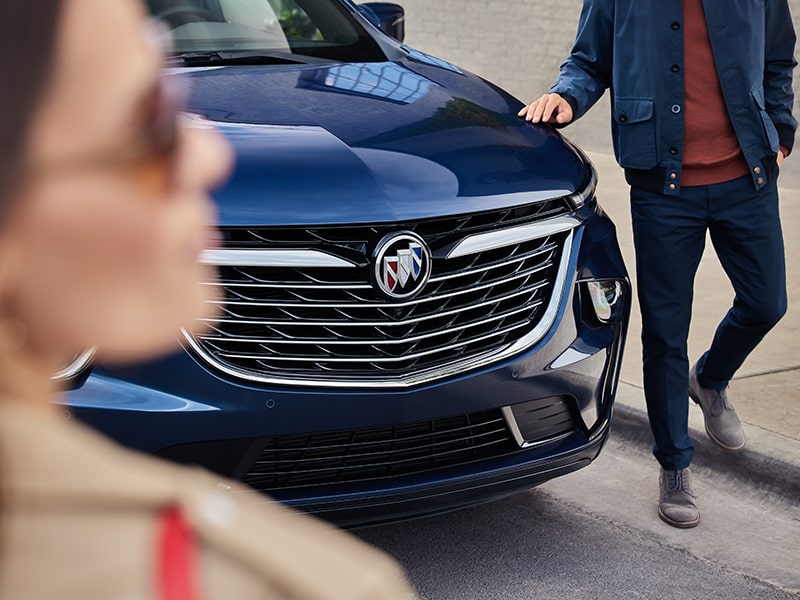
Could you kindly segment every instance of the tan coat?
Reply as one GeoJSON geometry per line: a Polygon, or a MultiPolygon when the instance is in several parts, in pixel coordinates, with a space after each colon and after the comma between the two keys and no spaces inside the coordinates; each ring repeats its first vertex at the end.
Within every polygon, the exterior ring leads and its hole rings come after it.
{"type": "Polygon", "coordinates": [[[346,533],[274,503],[254,503],[258,496],[231,483],[233,490],[223,490],[218,478],[200,470],[177,467],[124,449],[83,426],[29,409],[3,405],[0,409],[0,485],[4,490],[0,512],[0,600],[33,600],[55,598],[62,600],[139,600],[159,598],[155,584],[158,516],[164,508],[177,503],[198,536],[198,567],[202,600],[292,599],[297,600],[387,600],[415,598],[397,565],[389,558],[346,533]]]}

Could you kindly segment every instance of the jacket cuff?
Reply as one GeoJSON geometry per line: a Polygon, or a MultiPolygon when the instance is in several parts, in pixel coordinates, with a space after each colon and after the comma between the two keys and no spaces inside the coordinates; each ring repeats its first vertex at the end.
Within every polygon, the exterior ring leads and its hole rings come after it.
{"type": "Polygon", "coordinates": [[[781,147],[786,149],[785,155],[787,156],[791,153],[793,146],[795,135],[795,129],[793,126],[786,124],[775,124],[779,135],[779,143],[781,147]]]}

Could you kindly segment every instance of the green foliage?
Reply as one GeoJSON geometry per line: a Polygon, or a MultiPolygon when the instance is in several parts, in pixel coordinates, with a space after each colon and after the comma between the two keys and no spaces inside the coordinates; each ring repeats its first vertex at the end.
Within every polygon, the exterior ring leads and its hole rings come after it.
{"type": "Polygon", "coordinates": [[[283,31],[287,37],[292,38],[310,40],[316,40],[322,38],[317,28],[308,16],[302,9],[295,7],[283,7],[279,13],[279,17],[283,31]]]}

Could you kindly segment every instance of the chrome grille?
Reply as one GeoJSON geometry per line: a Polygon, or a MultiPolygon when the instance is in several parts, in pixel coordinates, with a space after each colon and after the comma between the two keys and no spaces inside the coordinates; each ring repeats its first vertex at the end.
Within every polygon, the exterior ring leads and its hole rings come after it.
{"type": "Polygon", "coordinates": [[[536,341],[550,327],[544,318],[559,290],[567,258],[564,251],[574,223],[551,218],[566,209],[553,201],[527,207],[411,223],[354,227],[225,229],[226,250],[266,252],[264,262],[220,266],[220,278],[225,294],[219,319],[205,332],[189,338],[194,349],[211,364],[232,375],[258,381],[310,385],[405,385],[452,374],[502,358],[503,352],[518,351],[536,341]],[[432,275],[418,296],[406,301],[386,301],[370,283],[369,255],[376,242],[391,231],[412,231],[424,238],[432,253],[432,275]],[[320,260],[299,260],[291,253],[311,249],[320,260]],[[560,226],[528,232],[530,224],[554,222],[560,226]],[[479,240],[464,252],[458,250],[467,241],[479,240]]]}

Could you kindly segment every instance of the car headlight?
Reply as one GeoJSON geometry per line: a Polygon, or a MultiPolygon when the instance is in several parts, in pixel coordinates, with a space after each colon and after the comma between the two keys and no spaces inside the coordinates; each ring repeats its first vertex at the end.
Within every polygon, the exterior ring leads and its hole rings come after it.
{"type": "Polygon", "coordinates": [[[66,386],[74,383],[82,377],[90,368],[96,352],[95,347],[84,351],[78,354],[74,357],[61,369],[51,376],[52,379],[66,386]]]}
{"type": "Polygon", "coordinates": [[[588,281],[584,283],[588,291],[595,317],[603,324],[622,319],[626,303],[625,292],[626,288],[621,280],[615,279],[601,280],[588,281]]]}

